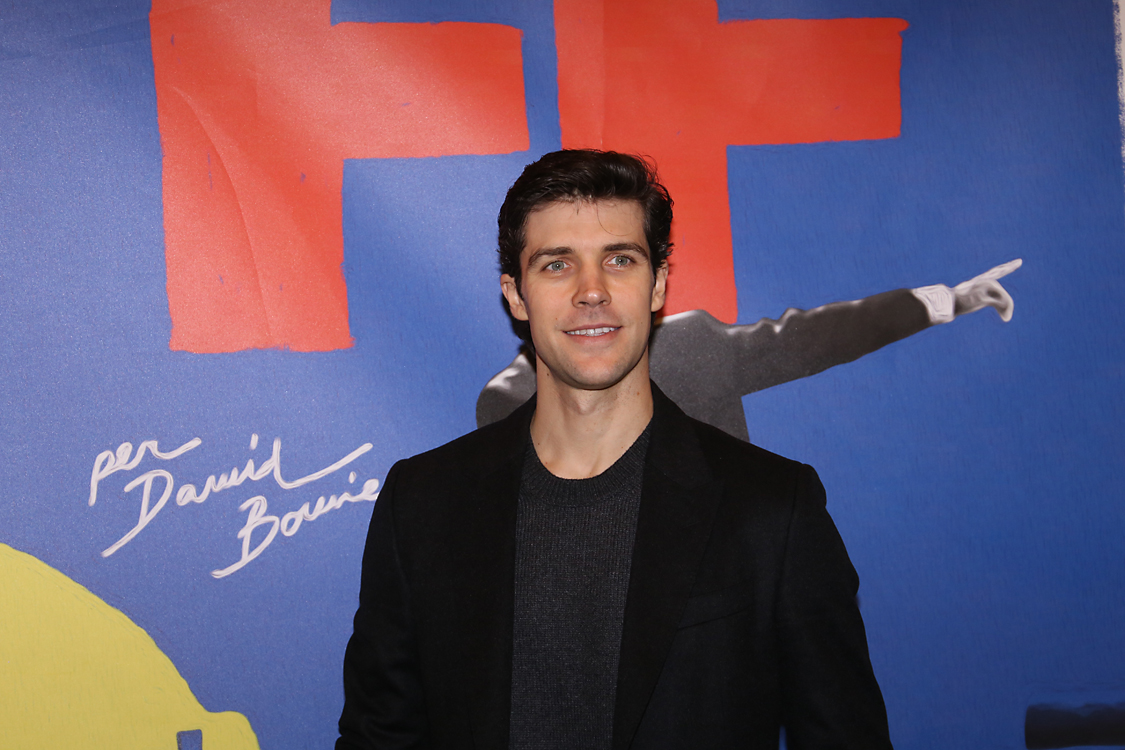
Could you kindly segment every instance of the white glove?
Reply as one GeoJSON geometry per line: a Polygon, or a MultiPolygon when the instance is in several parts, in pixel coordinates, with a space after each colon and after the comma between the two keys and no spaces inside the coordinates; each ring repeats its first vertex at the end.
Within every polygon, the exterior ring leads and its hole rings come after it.
{"type": "Polygon", "coordinates": [[[954,315],[960,315],[974,312],[988,306],[996,309],[1002,321],[1007,322],[1011,320],[1014,309],[1014,301],[998,280],[1021,267],[1023,260],[1018,258],[997,266],[982,274],[955,286],[953,290],[955,300],[954,315]]]}

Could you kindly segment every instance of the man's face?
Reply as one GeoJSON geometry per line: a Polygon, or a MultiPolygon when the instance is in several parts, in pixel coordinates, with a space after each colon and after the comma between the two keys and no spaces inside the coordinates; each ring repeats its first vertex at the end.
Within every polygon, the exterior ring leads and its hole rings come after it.
{"type": "Polygon", "coordinates": [[[513,278],[505,273],[501,278],[502,288],[515,318],[528,321],[540,366],[546,366],[558,385],[581,390],[603,390],[614,386],[632,374],[648,379],[647,350],[652,314],[664,304],[667,266],[660,267],[654,276],[644,231],[642,210],[638,202],[605,200],[593,202],[561,202],[549,204],[529,215],[525,228],[526,244],[521,254],[522,296],[513,278]]]}

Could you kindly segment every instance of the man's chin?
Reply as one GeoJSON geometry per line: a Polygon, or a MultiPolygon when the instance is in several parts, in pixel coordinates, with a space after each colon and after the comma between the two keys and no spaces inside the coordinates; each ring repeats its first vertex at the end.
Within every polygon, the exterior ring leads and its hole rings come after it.
{"type": "Polygon", "coordinates": [[[579,368],[575,367],[562,369],[549,369],[553,380],[559,387],[570,390],[592,392],[602,392],[610,390],[620,385],[636,372],[640,362],[630,367],[606,368],[579,368]]]}

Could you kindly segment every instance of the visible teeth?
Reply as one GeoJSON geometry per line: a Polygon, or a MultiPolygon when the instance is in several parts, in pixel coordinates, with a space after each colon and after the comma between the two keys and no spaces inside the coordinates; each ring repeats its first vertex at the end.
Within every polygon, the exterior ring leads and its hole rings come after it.
{"type": "Polygon", "coordinates": [[[570,335],[593,336],[604,335],[617,329],[614,327],[598,327],[600,328],[584,329],[566,332],[570,335]]]}

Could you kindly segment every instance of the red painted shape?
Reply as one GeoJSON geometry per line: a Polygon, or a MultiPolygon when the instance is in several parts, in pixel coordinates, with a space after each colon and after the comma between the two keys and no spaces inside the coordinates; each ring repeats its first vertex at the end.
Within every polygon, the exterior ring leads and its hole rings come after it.
{"type": "Polygon", "coordinates": [[[645,154],[654,158],[675,202],[674,251],[666,314],[701,308],[730,323],[737,318],[727,182],[727,145],[784,144],[888,138],[899,135],[901,120],[899,77],[904,20],[887,18],[823,20],[762,20],[719,23],[715,0],[555,0],[555,18],[563,147],[594,147],[645,154]]]}
{"type": "Polygon", "coordinates": [[[150,22],[163,160],[164,215],[168,297],[172,323],[171,349],[198,352],[228,352],[252,348],[283,347],[301,351],[321,351],[350,347],[346,288],[343,276],[342,181],[344,158],[413,157],[514,152],[528,149],[519,30],[506,26],[473,23],[399,24],[330,23],[330,0],[153,0],[150,22]]]}

